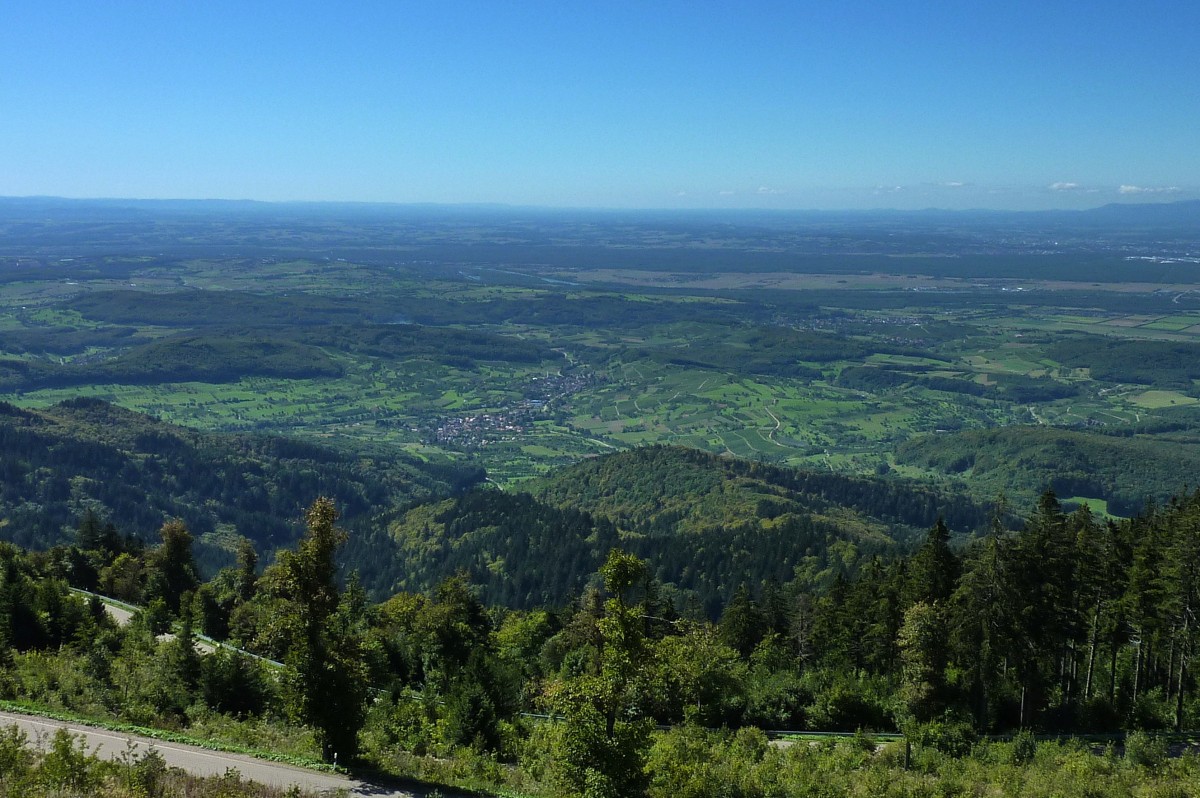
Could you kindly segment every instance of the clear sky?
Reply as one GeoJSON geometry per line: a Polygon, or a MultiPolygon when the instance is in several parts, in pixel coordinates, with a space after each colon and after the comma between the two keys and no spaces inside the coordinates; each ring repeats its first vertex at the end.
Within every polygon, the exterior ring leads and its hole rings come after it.
{"type": "Polygon", "coordinates": [[[1192,0],[1046,0],[709,2],[558,0],[277,2],[273,0],[3,0],[0,4],[0,195],[422,202],[491,202],[556,206],[832,208],[1048,208],[1200,198],[1200,4],[1192,0]]]}

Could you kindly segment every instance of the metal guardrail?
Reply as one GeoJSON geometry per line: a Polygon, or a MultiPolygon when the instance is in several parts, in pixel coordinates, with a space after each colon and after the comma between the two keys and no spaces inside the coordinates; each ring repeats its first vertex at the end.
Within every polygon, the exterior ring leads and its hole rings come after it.
{"type": "MultiPolygon", "coordinates": [[[[210,645],[237,653],[257,660],[279,668],[285,667],[283,663],[256,654],[202,634],[197,633],[193,637],[210,645]]],[[[133,613],[143,612],[144,608],[106,596],[82,589],[71,587],[70,591],[93,597],[104,603],[112,605],[133,613]]]]}

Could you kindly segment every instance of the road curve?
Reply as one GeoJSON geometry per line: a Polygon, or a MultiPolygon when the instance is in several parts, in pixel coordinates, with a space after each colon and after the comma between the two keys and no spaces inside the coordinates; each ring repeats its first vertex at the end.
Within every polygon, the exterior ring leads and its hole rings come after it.
{"type": "MultiPolygon", "coordinates": [[[[5,712],[0,712],[0,726],[17,726],[27,734],[32,745],[45,749],[58,728],[66,728],[76,737],[84,740],[89,752],[102,759],[114,759],[131,748],[137,754],[151,747],[160,754],[168,765],[199,776],[222,775],[232,768],[238,770],[243,778],[270,785],[285,788],[295,785],[304,790],[323,793],[343,791],[350,796],[369,796],[373,798],[423,798],[432,791],[400,790],[391,787],[373,784],[340,775],[320,772],[243,755],[209,750],[193,746],[150,739],[69,722],[5,712]]],[[[443,795],[451,795],[453,791],[442,791],[443,795]]]]}

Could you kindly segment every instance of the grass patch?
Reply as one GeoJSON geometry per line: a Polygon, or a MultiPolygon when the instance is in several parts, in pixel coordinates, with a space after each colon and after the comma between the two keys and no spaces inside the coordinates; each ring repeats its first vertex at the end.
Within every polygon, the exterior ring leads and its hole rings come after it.
{"type": "Polygon", "coordinates": [[[1064,505],[1086,506],[1091,510],[1093,514],[1103,519],[1118,519],[1122,516],[1117,516],[1110,513],[1108,509],[1108,501],[1103,499],[1088,497],[1074,496],[1065,498],[1061,500],[1064,505]]]}
{"type": "Polygon", "coordinates": [[[1130,403],[1145,409],[1159,409],[1169,407],[1195,404],[1200,400],[1175,391],[1163,390],[1150,390],[1129,398],[1130,403]]]}

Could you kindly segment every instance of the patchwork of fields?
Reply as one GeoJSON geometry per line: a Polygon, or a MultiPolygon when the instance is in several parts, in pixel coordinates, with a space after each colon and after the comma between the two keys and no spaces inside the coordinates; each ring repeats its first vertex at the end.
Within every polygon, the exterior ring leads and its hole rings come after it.
{"type": "MultiPolygon", "coordinates": [[[[184,425],[210,429],[286,433],[383,452],[396,447],[422,458],[474,459],[500,484],[511,485],[587,455],[647,444],[671,443],[790,465],[970,481],[971,471],[950,474],[895,455],[898,445],[915,438],[1018,425],[1088,431],[1101,443],[1112,434],[1134,434],[1172,446],[1191,446],[1200,370],[1200,295],[1182,265],[1144,280],[1137,263],[1107,258],[1104,282],[1086,282],[1086,258],[1065,259],[1062,274],[1039,277],[1017,257],[972,265],[948,259],[891,257],[895,273],[847,268],[838,260],[816,272],[676,270],[682,256],[673,251],[658,270],[650,263],[571,265],[522,261],[505,267],[467,260],[424,261],[401,248],[382,256],[218,255],[14,259],[8,265],[21,272],[0,283],[0,400],[37,408],[78,396],[95,396],[184,425]]],[[[1079,495],[1099,507],[1110,497],[1079,495]]]]}

